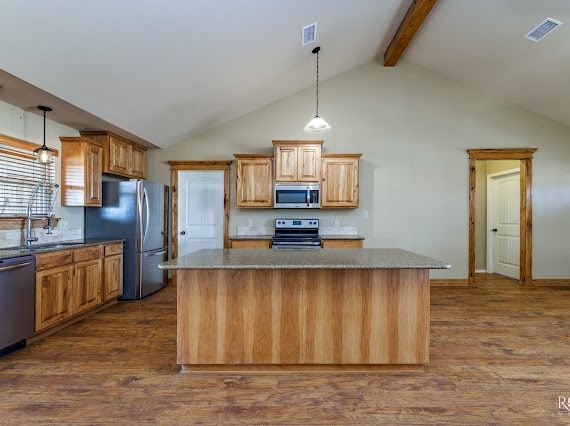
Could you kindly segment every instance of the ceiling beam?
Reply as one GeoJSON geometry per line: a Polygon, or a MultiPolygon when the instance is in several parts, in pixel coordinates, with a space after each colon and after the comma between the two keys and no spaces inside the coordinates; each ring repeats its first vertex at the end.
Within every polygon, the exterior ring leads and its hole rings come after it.
{"type": "Polygon", "coordinates": [[[384,66],[395,66],[405,50],[435,4],[437,0],[414,0],[410,6],[399,27],[384,54],[384,66]]]}

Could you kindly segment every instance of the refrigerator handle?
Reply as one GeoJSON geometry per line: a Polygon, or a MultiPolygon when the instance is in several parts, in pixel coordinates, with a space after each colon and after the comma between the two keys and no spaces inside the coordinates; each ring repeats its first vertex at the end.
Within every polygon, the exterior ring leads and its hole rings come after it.
{"type": "Polygon", "coordinates": [[[146,253],[143,255],[146,257],[157,256],[161,256],[165,254],[166,254],[166,250],[162,250],[158,252],[154,252],[146,253]]]}
{"type": "Polygon", "coordinates": [[[149,217],[149,210],[148,197],[147,193],[146,188],[143,187],[143,204],[146,210],[146,219],[145,228],[143,234],[143,243],[145,242],[148,231],[150,218],[149,217]]]}

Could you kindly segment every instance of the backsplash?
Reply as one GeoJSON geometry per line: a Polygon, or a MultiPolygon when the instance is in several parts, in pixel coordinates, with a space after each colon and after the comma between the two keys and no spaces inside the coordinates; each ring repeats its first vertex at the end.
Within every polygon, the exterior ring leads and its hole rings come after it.
{"type": "MultiPolygon", "coordinates": [[[[44,243],[50,243],[60,241],[83,239],[84,235],[82,228],[68,228],[68,222],[65,220],[60,220],[56,228],[52,229],[51,234],[47,234],[47,230],[40,227],[33,229],[35,235],[39,240],[32,244],[36,245],[44,243]]],[[[17,229],[15,230],[0,230],[0,248],[10,247],[24,245],[25,243],[25,229],[17,229]]]]}

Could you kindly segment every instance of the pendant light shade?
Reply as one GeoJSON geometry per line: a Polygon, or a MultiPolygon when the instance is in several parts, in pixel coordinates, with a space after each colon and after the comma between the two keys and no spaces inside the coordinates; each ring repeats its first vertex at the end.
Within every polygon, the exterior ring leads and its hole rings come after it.
{"type": "Polygon", "coordinates": [[[319,104],[319,57],[320,47],[316,46],[312,51],[313,54],[316,54],[317,59],[316,60],[316,110],[315,115],[304,128],[305,132],[312,133],[323,133],[328,131],[332,128],[323,118],[319,116],[319,110],[318,112],[319,104]]]}
{"type": "Polygon", "coordinates": [[[43,144],[41,147],[34,150],[34,154],[36,157],[37,161],[43,164],[51,163],[54,159],[54,155],[55,151],[51,149],[46,146],[46,114],[48,111],[52,111],[52,108],[45,106],[37,106],[37,108],[43,112],[43,144]]]}

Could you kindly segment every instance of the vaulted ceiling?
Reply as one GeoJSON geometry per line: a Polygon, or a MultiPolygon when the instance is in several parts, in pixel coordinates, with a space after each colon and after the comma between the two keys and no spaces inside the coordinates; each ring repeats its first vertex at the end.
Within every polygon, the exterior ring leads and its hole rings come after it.
{"type": "Polygon", "coordinates": [[[398,61],[405,60],[498,96],[570,126],[570,90],[566,80],[570,70],[570,2],[566,0],[280,0],[93,0],[5,0],[0,15],[0,100],[34,112],[36,105],[45,104],[55,108],[49,118],[77,129],[101,129],[115,131],[147,145],[163,147],[180,141],[306,88],[314,85],[314,46],[320,45],[321,81],[370,61],[378,61],[397,66],[398,61]],[[527,40],[523,36],[547,16],[565,23],[537,44],[527,40]],[[301,28],[318,21],[316,43],[301,47],[301,28]],[[401,21],[405,27],[397,33],[401,21]]]}

